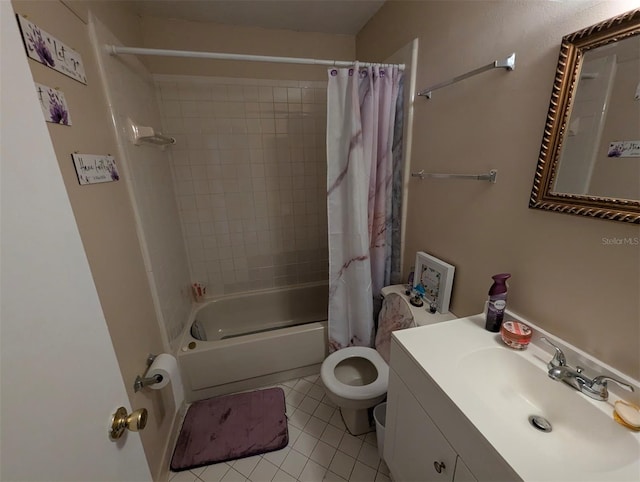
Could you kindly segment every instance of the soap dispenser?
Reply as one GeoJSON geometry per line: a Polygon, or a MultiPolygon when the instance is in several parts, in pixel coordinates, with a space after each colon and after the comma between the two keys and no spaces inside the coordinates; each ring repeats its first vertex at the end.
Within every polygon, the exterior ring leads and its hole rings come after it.
{"type": "Polygon", "coordinates": [[[506,309],[507,291],[507,287],[506,280],[512,276],[508,273],[503,273],[492,276],[494,282],[491,287],[488,294],[489,295],[485,328],[491,332],[499,332],[500,330],[504,315],[504,310],[506,309]]]}

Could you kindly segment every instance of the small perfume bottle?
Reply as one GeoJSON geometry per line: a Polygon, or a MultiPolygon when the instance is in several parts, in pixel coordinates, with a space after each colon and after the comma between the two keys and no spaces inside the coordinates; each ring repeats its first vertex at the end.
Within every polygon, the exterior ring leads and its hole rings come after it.
{"type": "Polygon", "coordinates": [[[494,281],[488,293],[489,297],[485,328],[489,331],[498,333],[501,327],[507,302],[507,285],[506,280],[512,276],[508,273],[503,273],[492,276],[494,281]]]}

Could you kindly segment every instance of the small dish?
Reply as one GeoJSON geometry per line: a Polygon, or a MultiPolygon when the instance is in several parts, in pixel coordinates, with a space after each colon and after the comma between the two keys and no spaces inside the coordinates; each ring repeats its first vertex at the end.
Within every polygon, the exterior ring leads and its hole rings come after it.
{"type": "Polygon", "coordinates": [[[525,349],[530,342],[532,335],[532,329],[527,325],[517,321],[506,321],[502,324],[500,332],[503,342],[508,346],[515,349],[525,349]]]}

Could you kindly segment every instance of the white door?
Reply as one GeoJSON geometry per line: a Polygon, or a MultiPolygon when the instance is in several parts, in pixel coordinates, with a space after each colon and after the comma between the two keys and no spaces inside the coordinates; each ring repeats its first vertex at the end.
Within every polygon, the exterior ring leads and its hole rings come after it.
{"type": "Polygon", "coordinates": [[[108,438],[108,426],[111,415],[121,404],[129,409],[125,390],[103,314],[37,97],[10,2],[0,0],[0,91],[0,273],[0,357],[1,361],[0,448],[0,481],[119,481],[152,480],[139,436],[131,431],[115,443],[108,438]]]}

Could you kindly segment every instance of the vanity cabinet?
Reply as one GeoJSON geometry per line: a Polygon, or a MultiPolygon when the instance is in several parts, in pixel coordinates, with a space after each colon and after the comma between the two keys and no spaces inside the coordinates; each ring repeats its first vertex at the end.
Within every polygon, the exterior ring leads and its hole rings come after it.
{"type": "Polygon", "coordinates": [[[517,475],[448,398],[411,356],[394,336],[392,341],[387,402],[384,458],[391,471],[394,480],[398,482],[416,482],[441,481],[458,482],[497,481],[502,480],[514,482],[521,479],[517,475]]]}

